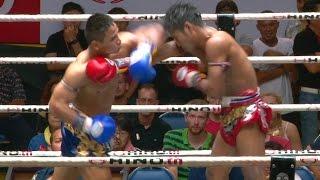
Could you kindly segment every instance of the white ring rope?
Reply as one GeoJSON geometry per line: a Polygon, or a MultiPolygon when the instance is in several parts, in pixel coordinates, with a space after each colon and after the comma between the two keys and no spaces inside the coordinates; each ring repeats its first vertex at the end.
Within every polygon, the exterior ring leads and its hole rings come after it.
{"type": "MultiPolygon", "coordinates": [[[[214,112],[218,112],[222,109],[220,105],[113,105],[110,112],[119,113],[127,113],[150,112],[182,112],[197,111],[214,112]]],[[[0,113],[31,113],[48,112],[49,108],[48,105],[0,105],[0,113]]],[[[270,104],[269,106],[275,111],[320,111],[320,104],[270,104]]]]}
{"type": "MultiPolygon", "coordinates": [[[[73,15],[51,14],[45,14],[29,15],[25,14],[15,15],[9,14],[11,15],[5,14],[7,15],[0,15],[0,22],[23,22],[52,21],[86,21],[91,14],[79,14],[73,15]]],[[[234,18],[237,20],[311,20],[320,18],[320,12],[298,13],[286,12],[284,13],[246,13],[234,14],[234,18]]],[[[117,15],[113,14],[109,14],[113,19],[117,21],[157,21],[161,20],[164,16],[164,14],[119,14],[117,15]]],[[[217,20],[217,14],[201,14],[203,20],[217,20]]],[[[222,14],[225,15],[227,14],[222,14]]]]}
{"type": "MultiPolygon", "coordinates": [[[[247,58],[253,63],[258,64],[265,64],[298,63],[319,63],[320,61],[320,56],[251,56],[247,58]]],[[[64,64],[68,64],[74,61],[76,57],[0,57],[0,64],[50,64],[55,63],[64,64]]],[[[200,62],[199,58],[195,57],[171,57],[159,62],[158,64],[183,64],[187,63],[196,64],[200,62]]]]}
{"type": "MultiPolygon", "coordinates": [[[[172,151],[113,151],[107,152],[108,156],[115,157],[119,156],[120,157],[140,157],[145,156],[152,157],[173,156],[177,157],[184,156],[211,156],[211,150],[174,150],[172,151]]],[[[0,151],[0,157],[57,157],[62,156],[60,151],[0,151]]],[[[320,150],[304,150],[300,151],[292,150],[265,150],[265,155],[268,156],[275,156],[273,155],[282,156],[313,156],[320,155],[320,150]]]]}
{"type": "MultiPolygon", "coordinates": [[[[175,157],[171,157],[166,157],[22,157],[0,157],[0,167],[54,167],[58,166],[81,167],[87,166],[110,167],[148,167],[160,167],[166,165],[194,167],[221,166],[260,166],[264,165],[270,166],[271,156],[241,156],[237,157],[231,156],[232,157],[221,156],[217,157],[209,156],[197,156],[175,157]]],[[[290,158],[295,158],[297,167],[298,166],[320,165],[320,156],[293,156],[290,158]]]]}

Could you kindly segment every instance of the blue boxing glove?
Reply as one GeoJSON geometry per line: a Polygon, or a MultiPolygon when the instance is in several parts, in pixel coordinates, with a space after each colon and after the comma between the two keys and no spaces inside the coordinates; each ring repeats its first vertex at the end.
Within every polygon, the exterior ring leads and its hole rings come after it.
{"type": "Polygon", "coordinates": [[[152,56],[153,48],[154,48],[151,44],[147,43],[140,43],[135,50],[131,53],[130,58],[130,60],[129,73],[132,78],[133,79],[141,83],[146,83],[150,82],[155,78],[156,74],[156,72],[151,63],[152,61],[152,56]]]}
{"type": "Polygon", "coordinates": [[[88,134],[91,138],[98,142],[98,143],[103,144],[109,141],[114,135],[115,134],[116,128],[115,122],[112,117],[107,115],[103,114],[96,115],[91,118],[83,115],[78,114],[73,124],[73,126],[77,129],[81,130],[88,134]]]}

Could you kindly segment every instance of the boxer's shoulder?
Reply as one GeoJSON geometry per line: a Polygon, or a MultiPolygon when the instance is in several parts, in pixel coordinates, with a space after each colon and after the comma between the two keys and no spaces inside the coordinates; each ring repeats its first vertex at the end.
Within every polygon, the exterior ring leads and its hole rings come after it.
{"type": "Polygon", "coordinates": [[[121,39],[121,44],[136,44],[138,43],[138,39],[136,35],[130,32],[126,31],[121,31],[123,32],[119,32],[118,34],[120,41],[121,39]]]}

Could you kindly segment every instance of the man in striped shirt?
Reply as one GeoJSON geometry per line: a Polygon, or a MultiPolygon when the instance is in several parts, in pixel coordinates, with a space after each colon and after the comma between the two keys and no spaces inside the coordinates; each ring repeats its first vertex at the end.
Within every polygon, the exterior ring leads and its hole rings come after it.
{"type": "MultiPolygon", "coordinates": [[[[182,129],[178,129],[169,131],[165,134],[163,148],[165,150],[210,150],[213,142],[213,138],[211,134],[207,133],[204,129],[206,122],[208,118],[208,113],[201,111],[191,111],[186,113],[185,117],[187,128],[182,129]]],[[[188,179],[190,168],[188,167],[181,167],[171,166],[167,167],[171,173],[175,176],[175,178],[180,180],[184,180],[188,179]]],[[[186,104],[193,104],[204,105],[208,103],[201,99],[193,99],[186,104]]]]}

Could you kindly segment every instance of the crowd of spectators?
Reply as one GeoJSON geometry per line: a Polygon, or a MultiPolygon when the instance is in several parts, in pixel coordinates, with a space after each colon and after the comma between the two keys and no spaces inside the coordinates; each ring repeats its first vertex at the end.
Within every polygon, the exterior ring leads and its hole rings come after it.
{"type": "MultiPolygon", "coordinates": [[[[193,111],[183,114],[173,115],[153,113],[119,114],[113,114],[117,122],[117,131],[111,143],[112,150],[130,151],[135,150],[202,150],[211,148],[220,125],[216,114],[198,111],[193,111]]],[[[262,20],[256,22],[256,28],[260,33],[260,37],[256,39],[251,38],[249,34],[242,34],[235,30],[241,21],[234,21],[235,33],[235,39],[249,56],[267,56],[320,55],[320,20],[292,21],[286,26],[286,37],[278,37],[277,32],[279,25],[279,20],[262,20]]],[[[264,101],[270,104],[291,104],[295,103],[308,104],[320,104],[320,64],[254,64],[261,93],[264,101]]],[[[174,86],[171,79],[171,72],[174,67],[173,65],[156,65],[157,76],[152,84],[139,84],[135,82],[126,74],[120,74],[114,105],[134,104],[142,105],[175,104],[215,104],[215,98],[205,97],[201,92],[194,89],[184,89],[174,86]]],[[[26,117],[22,114],[8,113],[0,113],[0,140],[10,142],[5,150],[59,151],[61,143],[61,121],[49,113],[41,113],[26,117]],[[32,119],[31,124],[28,119],[32,119]]],[[[269,131],[266,136],[266,149],[302,150],[306,148],[319,147],[312,142],[319,134],[319,123],[318,112],[273,112],[273,120],[269,131]]],[[[80,27],[80,22],[63,22],[63,29],[51,35],[48,39],[44,53],[45,57],[73,57],[87,47],[84,31],[80,27]]],[[[23,105],[27,102],[23,80],[12,66],[0,65],[0,101],[2,105],[23,105]]],[[[60,80],[67,66],[59,64],[47,64],[48,80],[43,89],[41,99],[32,101],[43,105],[47,104],[55,86],[60,80]]],[[[205,168],[179,167],[169,166],[168,170],[178,179],[204,178],[205,168]]],[[[320,0],[297,0],[297,8],[299,12],[320,12],[320,0]]],[[[233,0],[221,0],[217,5],[214,13],[239,13],[237,5],[233,0]]],[[[67,2],[62,9],[61,14],[84,14],[85,10],[78,4],[73,2],[67,2]]],[[[54,169],[47,168],[37,172],[35,176],[48,178],[54,169]]],[[[109,10],[108,14],[128,14],[125,9],[118,7],[109,10]]],[[[125,168],[123,169],[114,169],[113,172],[120,172],[125,178],[133,169],[125,168]]],[[[116,22],[120,31],[128,31],[128,22],[116,22]]],[[[229,177],[241,177],[233,174],[241,173],[237,168],[233,168],[229,177]]],[[[310,168],[319,179],[317,169],[310,168]]],[[[272,10],[265,10],[261,13],[272,13],[272,10]]]]}

